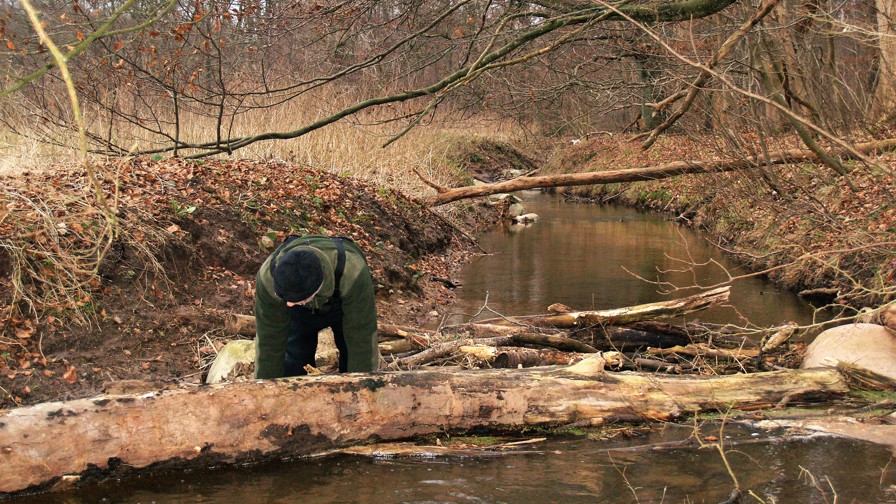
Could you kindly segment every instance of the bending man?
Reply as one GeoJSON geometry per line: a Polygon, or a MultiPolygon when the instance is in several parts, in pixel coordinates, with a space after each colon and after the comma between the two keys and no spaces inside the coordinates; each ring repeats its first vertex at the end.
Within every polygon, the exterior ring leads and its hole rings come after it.
{"type": "Polygon", "coordinates": [[[319,331],[327,327],[332,329],[339,354],[339,372],[370,372],[378,367],[377,324],[372,278],[362,251],[348,238],[307,235],[301,237],[291,236],[268,257],[257,273],[255,302],[256,334],[255,377],[260,378],[273,378],[306,374],[305,365],[314,366],[319,331]]]}

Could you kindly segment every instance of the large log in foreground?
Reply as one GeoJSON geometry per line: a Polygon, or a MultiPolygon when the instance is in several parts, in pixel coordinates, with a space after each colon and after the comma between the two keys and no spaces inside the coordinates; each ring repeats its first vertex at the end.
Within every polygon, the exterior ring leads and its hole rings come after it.
{"type": "Polygon", "coordinates": [[[119,477],[144,470],[198,467],[307,455],[372,440],[396,440],[429,433],[476,428],[505,429],[583,421],[595,424],[618,419],[669,419],[694,411],[774,405],[786,397],[788,401],[817,400],[845,393],[848,386],[836,370],[812,369],[713,377],[666,376],[603,372],[603,359],[595,356],[569,367],[464,371],[428,371],[312,376],[163,391],[140,395],[110,396],[44,404],[0,412],[0,493],[9,493],[65,479],[119,477]]]}

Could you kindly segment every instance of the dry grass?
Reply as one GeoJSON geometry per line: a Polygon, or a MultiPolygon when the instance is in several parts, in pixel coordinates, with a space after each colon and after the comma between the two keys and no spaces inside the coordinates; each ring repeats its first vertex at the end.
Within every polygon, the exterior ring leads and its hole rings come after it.
{"type": "MultiPolygon", "coordinates": [[[[98,267],[114,238],[129,244],[150,267],[151,273],[165,277],[152,248],[159,248],[164,239],[154,236],[163,231],[150,226],[115,228],[96,211],[96,199],[88,188],[66,183],[58,187],[42,187],[54,173],[80,171],[76,136],[67,131],[47,129],[37,120],[19,112],[19,120],[14,123],[7,108],[4,118],[18,129],[26,128],[26,136],[0,130],[0,174],[16,178],[9,191],[0,191],[0,207],[8,210],[1,215],[0,253],[5,252],[9,259],[12,305],[21,305],[36,314],[48,306],[62,310],[75,308],[76,316],[91,304],[91,294],[98,281],[98,267]],[[40,143],[40,139],[64,138],[71,144],[70,148],[40,143]]],[[[457,147],[478,136],[511,142],[511,135],[501,134],[504,124],[466,121],[461,124],[443,122],[417,127],[385,149],[381,146],[404,125],[388,124],[366,125],[346,120],[292,140],[259,142],[235,153],[234,157],[245,159],[280,159],[342,175],[352,176],[417,197],[427,196],[433,192],[413,171],[418,171],[430,180],[449,186],[461,184],[465,176],[452,159],[457,147]]],[[[315,119],[317,115],[297,103],[272,111],[242,115],[233,123],[234,135],[275,130],[290,130],[315,119]]],[[[182,119],[182,138],[195,141],[215,138],[214,121],[206,117],[193,116],[182,119]]],[[[130,127],[114,131],[116,143],[142,149],[158,147],[145,131],[130,127]]],[[[96,159],[95,166],[112,173],[99,173],[103,180],[116,180],[115,164],[96,159]]],[[[440,213],[449,217],[457,208],[448,206],[440,208],[440,213]]],[[[137,222],[152,223],[152,217],[144,216],[137,222]]],[[[90,314],[80,317],[86,323],[90,314]]]]}
{"type": "MultiPolygon", "coordinates": [[[[416,127],[403,137],[384,149],[383,145],[408,124],[401,121],[382,124],[386,110],[346,119],[295,139],[258,142],[235,152],[235,158],[263,160],[278,159],[299,163],[335,173],[357,177],[416,196],[430,195],[432,191],[413,173],[414,168],[431,180],[449,186],[461,183],[460,176],[451,159],[451,151],[464,139],[483,137],[510,142],[521,141],[520,129],[505,121],[481,119],[459,119],[447,113],[429,124],[416,127]]],[[[36,123],[26,138],[0,129],[0,175],[15,175],[52,166],[73,166],[76,155],[74,135],[66,131],[46,130],[36,123]],[[55,138],[70,138],[71,148],[48,145],[32,138],[55,138]]],[[[276,108],[249,112],[235,117],[223,133],[235,136],[270,131],[290,131],[317,120],[344,105],[327,97],[309,97],[290,102],[276,108]],[[327,104],[325,111],[320,104],[327,104]]],[[[122,123],[113,127],[113,139],[116,144],[134,150],[165,147],[171,145],[129,124],[122,123]]],[[[216,137],[215,118],[203,115],[181,114],[180,138],[189,141],[209,141],[216,137]]],[[[95,131],[105,136],[108,131],[100,114],[87,111],[87,118],[95,127],[95,131]]],[[[24,112],[17,112],[23,118],[15,124],[28,124],[24,112]]],[[[173,117],[171,113],[165,114],[163,105],[153,112],[173,117]]]]}
{"type": "Polygon", "coordinates": [[[0,176],[17,176],[30,171],[45,169],[48,165],[67,165],[74,166],[77,162],[77,153],[75,148],[69,149],[51,146],[43,143],[35,139],[22,137],[5,130],[0,130],[0,176]]]}

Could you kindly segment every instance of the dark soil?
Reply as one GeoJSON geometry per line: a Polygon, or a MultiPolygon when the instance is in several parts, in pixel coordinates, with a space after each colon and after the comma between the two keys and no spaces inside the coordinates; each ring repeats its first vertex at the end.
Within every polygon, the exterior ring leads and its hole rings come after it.
{"type": "MultiPolygon", "coordinates": [[[[380,322],[434,327],[453,296],[450,288],[432,278],[452,279],[472,244],[443,219],[416,201],[389,189],[292,164],[274,163],[136,159],[103,168],[105,188],[119,187],[118,205],[121,234],[114,240],[94,279],[87,277],[82,299],[66,302],[53,296],[68,264],[54,265],[64,251],[72,255],[91,239],[90,231],[100,227],[101,215],[77,213],[84,208],[70,205],[75,193],[89,187],[83,173],[59,172],[27,176],[3,181],[19,199],[9,198],[0,230],[4,245],[22,248],[22,257],[0,248],[0,300],[5,308],[0,314],[0,408],[88,396],[104,392],[130,392],[183,383],[199,383],[216,347],[237,335],[224,333],[224,318],[231,313],[252,314],[255,273],[272,248],[290,234],[332,234],[352,237],[366,253],[376,284],[380,322]],[[12,276],[23,266],[15,261],[25,261],[35,275],[23,274],[19,283],[12,276]],[[41,203],[30,208],[17,203],[24,200],[41,203]],[[75,315],[86,316],[87,323],[77,323],[75,315]],[[44,205],[43,216],[32,209],[44,205]]],[[[494,217],[491,208],[477,205],[457,226],[471,233],[494,217]]]]}
{"type": "Polygon", "coordinates": [[[506,179],[536,170],[539,162],[526,156],[510,144],[486,139],[471,139],[465,142],[459,143],[454,151],[448,155],[460,170],[462,174],[485,183],[491,183],[506,179]]]}

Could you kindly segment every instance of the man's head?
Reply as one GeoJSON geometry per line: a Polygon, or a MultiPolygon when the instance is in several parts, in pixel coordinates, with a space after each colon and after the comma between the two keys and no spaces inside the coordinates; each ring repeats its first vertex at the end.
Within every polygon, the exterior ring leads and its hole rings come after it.
{"type": "Polygon", "coordinates": [[[323,283],[323,270],[319,259],[312,251],[301,249],[295,249],[287,252],[278,259],[273,272],[274,285],[277,296],[289,303],[299,303],[307,300],[317,292],[323,283]]]}

